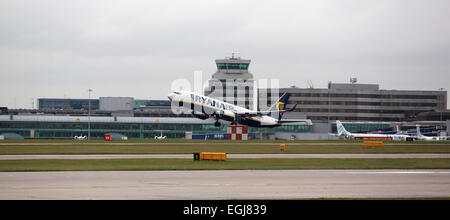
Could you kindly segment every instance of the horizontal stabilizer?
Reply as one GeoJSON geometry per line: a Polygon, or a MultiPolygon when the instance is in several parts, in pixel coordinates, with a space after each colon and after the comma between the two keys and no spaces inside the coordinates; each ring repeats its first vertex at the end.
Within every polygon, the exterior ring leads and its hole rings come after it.
{"type": "Polygon", "coordinates": [[[308,119],[284,119],[277,122],[280,123],[304,123],[306,125],[312,125],[312,121],[308,119]]]}

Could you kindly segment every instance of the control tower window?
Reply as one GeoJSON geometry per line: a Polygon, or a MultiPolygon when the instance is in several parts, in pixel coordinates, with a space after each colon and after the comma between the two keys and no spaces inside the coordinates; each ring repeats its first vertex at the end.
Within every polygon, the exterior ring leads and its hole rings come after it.
{"type": "Polygon", "coordinates": [[[217,65],[218,69],[242,69],[247,70],[249,65],[250,64],[238,63],[218,63],[217,65]]]}

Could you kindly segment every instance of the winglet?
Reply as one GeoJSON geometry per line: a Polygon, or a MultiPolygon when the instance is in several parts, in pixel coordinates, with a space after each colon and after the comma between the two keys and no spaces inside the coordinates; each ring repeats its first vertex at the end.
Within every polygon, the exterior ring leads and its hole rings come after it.
{"type": "Polygon", "coordinates": [[[297,106],[297,105],[296,103],[293,107],[287,110],[289,112],[291,112],[295,110],[297,106]]]}

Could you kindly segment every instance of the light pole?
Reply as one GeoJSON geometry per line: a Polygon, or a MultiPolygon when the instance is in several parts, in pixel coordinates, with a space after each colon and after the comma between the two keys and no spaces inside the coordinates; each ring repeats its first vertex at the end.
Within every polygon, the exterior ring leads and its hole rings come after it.
{"type": "Polygon", "coordinates": [[[91,102],[91,92],[93,91],[92,89],[88,89],[89,96],[88,103],[88,140],[90,140],[90,118],[91,102]]]}
{"type": "MultiPolygon", "coordinates": [[[[443,98],[441,98],[440,103],[440,109],[439,107],[440,111],[440,131],[438,132],[442,132],[443,126],[443,114],[442,116],[443,112],[443,103],[442,105],[443,101],[443,98]]],[[[439,89],[441,92],[444,91],[444,88],[439,88],[439,89]]]]}
{"type": "MultiPolygon", "coordinates": [[[[328,106],[327,127],[328,133],[331,133],[332,129],[331,128],[330,120],[331,108],[331,100],[330,96],[331,96],[330,92],[331,88],[331,83],[333,82],[329,81],[328,84],[328,106]]],[[[330,135],[327,135],[328,139],[330,138],[330,135]]]]}

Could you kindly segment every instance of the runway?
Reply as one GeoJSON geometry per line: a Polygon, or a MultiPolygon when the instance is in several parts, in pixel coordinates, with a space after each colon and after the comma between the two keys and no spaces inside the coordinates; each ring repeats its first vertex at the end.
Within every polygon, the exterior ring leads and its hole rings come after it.
{"type": "Polygon", "coordinates": [[[225,171],[119,171],[57,172],[0,172],[0,199],[159,199],[163,200],[172,199],[281,199],[306,198],[387,198],[450,197],[450,170],[256,170],[225,171]]]}
{"type": "MultiPolygon", "coordinates": [[[[227,154],[227,158],[231,159],[236,158],[450,158],[450,154],[227,154]]],[[[0,155],[0,160],[15,160],[38,159],[125,159],[140,158],[138,159],[147,158],[164,158],[187,159],[193,159],[193,154],[100,154],[78,155],[69,155],[59,154],[57,155],[0,155]]]]}

